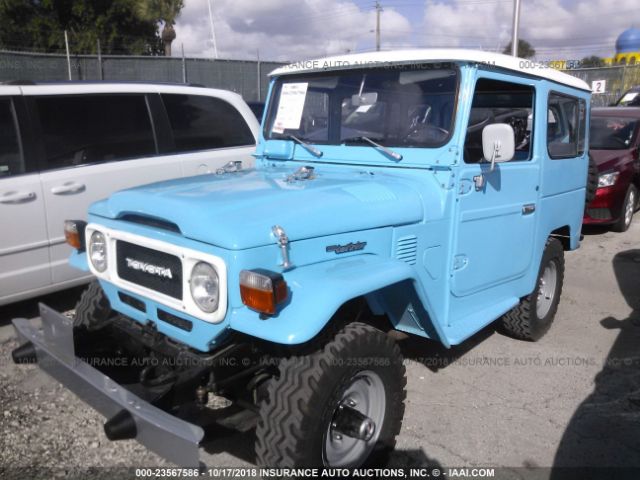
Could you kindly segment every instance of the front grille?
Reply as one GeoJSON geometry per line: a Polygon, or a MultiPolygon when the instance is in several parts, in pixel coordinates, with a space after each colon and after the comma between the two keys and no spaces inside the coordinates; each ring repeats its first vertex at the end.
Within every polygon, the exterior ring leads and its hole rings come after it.
{"type": "Polygon", "coordinates": [[[158,320],[159,319],[179,328],[186,331],[192,331],[193,325],[191,321],[184,319],[165,311],[159,308],[157,311],[158,320]]]}
{"type": "Polygon", "coordinates": [[[142,312],[146,312],[146,308],[145,303],[133,297],[122,292],[118,292],[118,296],[123,303],[132,307],[133,308],[142,312]]]}
{"type": "Polygon", "coordinates": [[[181,260],[176,256],[127,242],[118,240],[116,246],[117,268],[118,276],[122,279],[153,290],[177,299],[181,300],[183,295],[182,286],[182,267],[181,260]]]}
{"type": "Polygon", "coordinates": [[[612,214],[610,210],[606,208],[587,208],[587,215],[593,219],[598,220],[608,220],[612,218],[612,214]]]}

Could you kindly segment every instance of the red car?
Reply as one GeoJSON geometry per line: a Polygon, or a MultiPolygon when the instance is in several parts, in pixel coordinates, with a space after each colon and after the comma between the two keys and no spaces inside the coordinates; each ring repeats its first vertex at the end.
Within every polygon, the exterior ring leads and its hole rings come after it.
{"type": "Polygon", "coordinates": [[[623,232],[629,228],[638,205],[640,182],[640,107],[610,107],[608,108],[595,108],[591,110],[590,145],[590,153],[598,168],[598,187],[593,200],[588,204],[583,220],[583,224],[595,224],[610,225],[613,230],[623,232]]]}

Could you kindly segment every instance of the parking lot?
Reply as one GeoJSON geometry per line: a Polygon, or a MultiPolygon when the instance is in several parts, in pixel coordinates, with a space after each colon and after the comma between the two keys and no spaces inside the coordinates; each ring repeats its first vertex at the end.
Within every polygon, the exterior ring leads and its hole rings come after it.
{"type": "MultiPolygon", "coordinates": [[[[623,235],[599,230],[587,231],[580,250],[566,254],[565,284],[560,307],[551,331],[538,343],[515,341],[490,326],[460,346],[448,350],[416,337],[402,341],[408,373],[406,412],[393,463],[398,466],[437,466],[441,468],[480,466],[521,468],[559,466],[640,466],[640,369],[640,221],[623,235]]],[[[100,416],[34,366],[14,366],[9,354],[17,345],[8,319],[35,313],[36,301],[0,308],[0,405],[0,443],[2,462],[8,473],[25,474],[14,467],[69,469],[75,467],[169,465],[133,441],[110,443],[104,435],[100,416]]],[[[240,433],[220,428],[219,438],[203,447],[204,462],[218,466],[249,466],[253,464],[252,432],[240,433]]],[[[47,297],[45,301],[60,309],[72,308],[78,289],[47,297]]]]}

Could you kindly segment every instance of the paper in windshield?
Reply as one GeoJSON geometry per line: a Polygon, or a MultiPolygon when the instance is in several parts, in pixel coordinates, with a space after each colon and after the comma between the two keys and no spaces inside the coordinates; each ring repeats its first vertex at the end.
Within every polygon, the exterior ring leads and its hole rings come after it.
{"type": "Polygon", "coordinates": [[[286,83],[282,85],[277,113],[272,129],[276,133],[283,133],[285,129],[299,129],[305,102],[308,85],[307,81],[302,83],[286,83]]]}

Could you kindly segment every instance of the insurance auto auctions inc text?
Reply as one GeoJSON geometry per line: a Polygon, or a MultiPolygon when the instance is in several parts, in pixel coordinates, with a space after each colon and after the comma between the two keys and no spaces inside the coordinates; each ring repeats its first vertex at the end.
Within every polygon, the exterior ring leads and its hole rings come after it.
{"type": "Polygon", "coordinates": [[[451,478],[462,479],[485,478],[491,478],[495,476],[495,468],[452,468],[440,469],[436,467],[423,467],[421,468],[361,468],[357,469],[327,468],[282,468],[240,469],[230,468],[208,469],[209,476],[216,477],[232,478],[236,476],[244,478],[361,478],[383,478],[387,479],[406,478],[418,479],[423,478],[434,478],[438,479],[451,478]]]}

